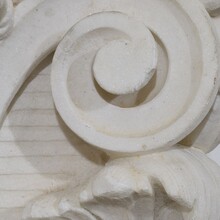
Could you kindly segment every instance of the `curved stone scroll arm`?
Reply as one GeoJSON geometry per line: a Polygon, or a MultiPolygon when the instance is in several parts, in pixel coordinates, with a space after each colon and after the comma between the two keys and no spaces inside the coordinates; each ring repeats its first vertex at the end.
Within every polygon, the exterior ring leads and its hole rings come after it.
{"type": "Polygon", "coordinates": [[[181,141],[181,144],[186,146],[189,147],[193,147],[201,149],[203,152],[208,153],[210,152],[218,146],[220,142],[220,135],[219,137],[220,131],[220,95],[218,94],[216,98],[215,102],[207,116],[205,118],[196,129],[192,132],[185,138],[181,141]]]}
{"type": "Polygon", "coordinates": [[[84,186],[62,192],[58,195],[52,194],[45,197],[29,205],[24,213],[24,220],[45,219],[55,220],[58,217],[67,217],[67,219],[88,220],[100,219],[105,220],[125,220],[129,219],[140,220],[148,219],[157,220],[196,220],[219,219],[220,215],[219,209],[220,203],[220,193],[219,189],[220,181],[220,176],[219,167],[213,162],[203,153],[195,149],[189,149],[181,150],[177,148],[169,151],[138,157],[125,158],[113,160],[107,163],[104,169],[101,171],[84,186]],[[73,213],[68,216],[63,213],[66,208],[66,213],[73,213]],[[80,211],[82,213],[77,216],[80,211]]]}
{"type": "MultiPolygon", "coordinates": [[[[0,120],[1,122],[12,99],[31,72],[42,59],[54,50],[65,33],[79,18],[83,17],[84,12],[88,7],[88,2],[84,1],[75,5],[75,1],[69,0],[63,0],[62,2],[58,0],[53,0],[52,5],[50,0],[45,0],[28,13],[25,18],[14,27],[13,31],[3,43],[1,46],[0,53],[1,60],[0,65],[0,93],[5,95],[0,97],[0,120]],[[76,10],[79,13],[71,13],[76,10]],[[8,53],[8,51],[15,51],[12,53],[8,53]],[[28,31],[30,27],[32,31],[28,31]],[[11,63],[13,60],[13,66],[11,63]]],[[[3,5],[11,3],[8,1],[2,0],[3,5]]],[[[1,18],[0,20],[0,26],[1,24],[1,18]]],[[[0,34],[1,32],[1,26],[0,28],[0,34]]]]}

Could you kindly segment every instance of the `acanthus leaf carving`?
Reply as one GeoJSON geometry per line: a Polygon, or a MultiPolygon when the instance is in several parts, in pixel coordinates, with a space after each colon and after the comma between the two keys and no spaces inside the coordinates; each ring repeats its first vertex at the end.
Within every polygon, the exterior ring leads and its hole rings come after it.
{"type": "Polygon", "coordinates": [[[220,182],[220,178],[219,167],[200,151],[195,149],[179,149],[180,146],[176,146],[177,148],[172,150],[145,156],[115,159],[107,163],[105,167],[84,186],[60,192],[59,195],[53,194],[40,199],[31,205],[28,214],[31,218],[26,216],[23,220],[50,219],[54,220],[59,217],[69,216],[63,211],[61,211],[61,206],[70,215],[69,219],[81,219],[92,220],[96,219],[109,220],[116,219],[125,220],[129,219],[140,220],[148,219],[157,220],[195,220],[220,219],[220,214],[218,208],[220,204],[220,193],[218,189],[220,182]],[[48,216],[44,215],[44,213],[52,212],[55,207],[55,214],[48,216]],[[81,212],[81,216],[75,217],[81,212]]]}

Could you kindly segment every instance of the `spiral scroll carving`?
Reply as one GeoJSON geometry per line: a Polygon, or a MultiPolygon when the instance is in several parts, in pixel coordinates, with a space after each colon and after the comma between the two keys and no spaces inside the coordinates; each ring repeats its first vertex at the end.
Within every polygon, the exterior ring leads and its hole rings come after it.
{"type": "Polygon", "coordinates": [[[60,43],[55,54],[52,71],[52,87],[54,100],[59,113],[70,128],[82,138],[92,144],[108,151],[120,153],[138,153],[162,147],[169,147],[181,140],[197,126],[208,112],[216,94],[219,80],[215,37],[204,13],[200,3],[196,1],[191,2],[179,1],[169,2],[152,1],[144,0],[135,5],[135,1],[129,1],[129,8],[126,1],[120,1],[120,5],[110,1],[96,1],[93,5],[93,11],[76,23],[60,43]],[[208,47],[206,41],[210,41],[210,45],[208,47]]]}
{"type": "Polygon", "coordinates": [[[7,36],[10,32],[13,26],[13,4],[11,0],[0,0],[0,40],[1,40],[7,36]]]}
{"type": "MultiPolygon", "coordinates": [[[[202,152],[193,148],[198,146],[205,151],[213,149],[219,141],[216,134],[218,129],[210,123],[197,127],[209,112],[219,89],[219,59],[218,42],[209,16],[203,4],[198,0],[52,0],[41,0],[37,3],[20,4],[19,19],[15,23],[15,28],[9,37],[0,43],[0,75],[2,79],[0,89],[4,96],[0,96],[0,117],[2,121],[10,103],[29,73],[42,59],[56,48],[52,63],[51,84],[54,102],[60,116],[70,129],[87,142],[109,154],[109,160],[101,170],[89,180],[80,178],[76,185],[76,174],[70,181],[69,186],[64,186],[61,191],[48,193],[28,204],[23,213],[23,220],[49,219],[116,220],[141,219],[168,220],[214,220],[220,218],[220,199],[219,189],[220,179],[219,168],[202,152]],[[206,138],[206,133],[215,130],[209,137],[215,141],[206,138]],[[13,59],[17,61],[13,65],[9,65],[13,59]]],[[[12,6],[10,1],[0,0],[0,37],[4,38],[10,32],[12,25],[12,6]]],[[[219,104],[218,98],[209,119],[218,121],[219,104]]],[[[73,133],[68,130],[68,138],[73,133]]],[[[63,161],[67,167],[69,162],[63,161]]]]}

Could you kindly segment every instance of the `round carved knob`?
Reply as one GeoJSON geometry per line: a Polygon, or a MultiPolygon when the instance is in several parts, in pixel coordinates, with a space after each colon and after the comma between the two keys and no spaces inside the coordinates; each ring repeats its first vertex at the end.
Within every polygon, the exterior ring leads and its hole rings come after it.
{"type": "MultiPolygon", "coordinates": [[[[117,95],[133,93],[143,88],[150,80],[155,72],[157,61],[157,52],[156,43],[151,33],[144,24],[135,21],[127,16],[120,13],[113,13],[109,12],[104,15],[105,21],[104,25],[102,24],[102,28],[108,27],[113,29],[117,29],[127,36],[126,38],[112,41],[105,45],[97,52],[93,66],[94,76],[99,85],[106,91],[117,95]]],[[[102,23],[103,13],[101,14],[96,14],[87,18],[88,22],[100,26],[100,22],[102,23]]],[[[82,25],[83,21],[79,24],[82,25]]]]}
{"type": "Polygon", "coordinates": [[[192,131],[201,121],[209,110],[217,93],[219,81],[218,74],[218,60],[217,45],[214,33],[210,24],[204,7],[197,1],[185,1],[179,0],[171,1],[154,1],[142,0],[137,2],[132,0],[129,1],[129,8],[127,1],[120,1],[119,5],[111,1],[98,1],[93,4],[92,11],[88,10],[88,15],[83,18],[71,28],[57,48],[52,65],[52,88],[54,100],[59,113],[70,128],[86,141],[107,151],[129,153],[137,153],[163,147],[168,147],[174,145],[192,131]]]}

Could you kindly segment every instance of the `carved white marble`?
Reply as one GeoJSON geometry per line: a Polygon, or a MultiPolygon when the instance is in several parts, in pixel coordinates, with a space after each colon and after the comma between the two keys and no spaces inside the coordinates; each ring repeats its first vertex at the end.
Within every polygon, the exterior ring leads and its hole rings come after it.
{"type": "Polygon", "coordinates": [[[220,82],[220,54],[219,50],[220,30],[220,3],[216,0],[95,0],[32,0],[14,1],[14,8],[11,0],[0,0],[0,177],[0,219],[19,220],[145,220],[220,220],[220,167],[208,157],[217,158],[220,128],[220,98],[218,93],[220,82]]]}

